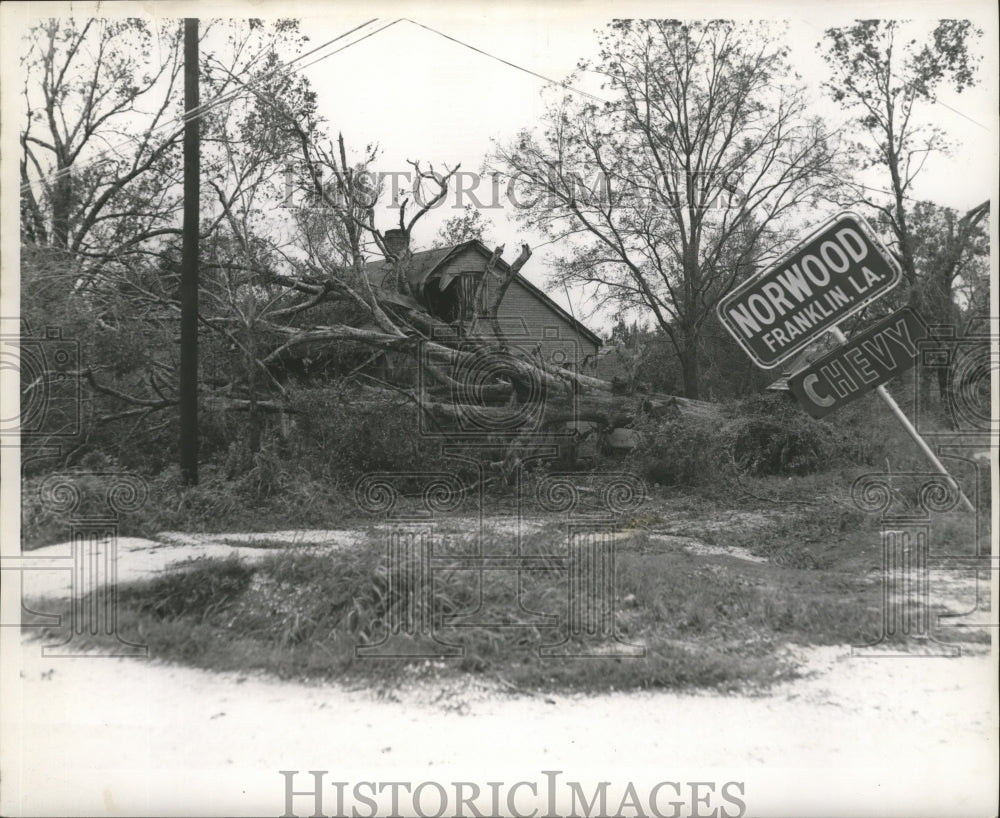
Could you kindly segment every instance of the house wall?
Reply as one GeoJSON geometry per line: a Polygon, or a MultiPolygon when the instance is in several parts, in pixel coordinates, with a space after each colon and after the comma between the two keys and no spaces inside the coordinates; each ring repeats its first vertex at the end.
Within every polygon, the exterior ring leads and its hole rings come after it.
{"type": "MultiPolygon", "coordinates": [[[[523,322],[533,343],[542,343],[542,353],[546,362],[563,365],[584,366],[582,371],[592,374],[596,366],[598,344],[581,334],[565,319],[553,312],[528,289],[515,279],[508,290],[498,312],[506,334],[508,321],[512,324],[523,322]]],[[[510,340],[515,340],[512,334],[510,340]]]]}
{"type": "MultiPolygon", "coordinates": [[[[510,343],[522,343],[531,350],[539,343],[544,362],[562,365],[583,365],[583,373],[592,374],[595,370],[598,345],[594,341],[580,333],[572,324],[552,309],[515,278],[508,289],[498,312],[498,318],[510,343]]],[[[480,274],[484,271],[486,260],[476,248],[468,247],[447,264],[454,273],[473,272],[480,274]]],[[[480,325],[481,332],[493,332],[488,322],[480,325]]],[[[492,292],[489,297],[490,303],[493,296],[492,292]]]]}

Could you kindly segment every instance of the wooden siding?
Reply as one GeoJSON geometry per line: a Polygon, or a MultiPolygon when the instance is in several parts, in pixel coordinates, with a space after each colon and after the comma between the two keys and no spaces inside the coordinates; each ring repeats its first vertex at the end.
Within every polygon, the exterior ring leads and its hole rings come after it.
{"type": "MultiPolygon", "coordinates": [[[[591,375],[595,371],[598,346],[593,340],[582,333],[571,322],[557,312],[519,279],[515,279],[508,288],[497,316],[510,343],[522,343],[531,350],[540,343],[543,360],[547,363],[576,366],[583,365],[583,371],[591,375]]],[[[487,260],[475,246],[468,246],[446,263],[447,272],[457,277],[465,273],[483,274],[487,260]]],[[[493,333],[488,323],[480,322],[480,331],[493,333]]],[[[491,303],[495,294],[491,291],[487,297],[487,304],[491,303]]]]}
{"type": "Polygon", "coordinates": [[[533,293],[515,279],[508,290],[498,312],[498,318],[502,319],[505,332],[507,321],[523,323],[528,337],[540,341],[546,362],[564,365],[584,366],[584,371],[591,373],[595,370],[598,346],[590,339],[581,334],[571,323],[553,311],[533,293]],[[557,358],[562,354],[561,360],[553,360],[553,355],[557,358]]]}

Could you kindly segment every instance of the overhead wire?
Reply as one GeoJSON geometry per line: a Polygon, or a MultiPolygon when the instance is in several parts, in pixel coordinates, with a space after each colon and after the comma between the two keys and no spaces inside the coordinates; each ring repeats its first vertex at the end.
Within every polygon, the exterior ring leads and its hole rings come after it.
{"type": "MultiPolygon", "coordinates": [[[[436,29],[408,18],[404,18],[405,21],[436,34],[444,38],[478,53],[552,84],[558,85],[576,93],[599,102],[605,102],[609,101],[567,84],[545,76],[532,70],[497,56],[436,29]]],[[[868,191],[881,193],[887,195],[895,195],[893,191],[875,187],[857,182],[851,182],[850,184],[868,191]]],[[[833,132],[824,136],[824,140],[831,138],[844,129],[846,125],[833,132]]],[[[920,201],[904,193],[903,198],[913,201],[920,201]]],[[[792,164],[775,157],[775,161],[785,164],[792,164]]],[[[945,105],[932,97],[931,100],[945,105]]]]}
{"type": "MultiPolygon", "coordinates": [[[[432,27],[408,18],[398,18],[351,42],[310,62],[292,69],[293,73],[305,70],[328,58],[344,51],[400,22],[407,22],[488,58],[544,81],[598,102],[608,102],[608,100],[542,74],[519,64],[498,56],[432,27]]],[[[216,108],[232,101],[249,91],[252,87],[265,81],[332,44],[376,22],[380,18],[373,18],[278,66],[270,72],[251,83],[223,94],[174,119],[150,129],[140,137],[128,137],[137,142],[146,139],[153,133],[179,121],[184,121],[193,115],[199,119],[216,108]]],[[[36,182],[60,176],[71,171],[72,166],[48,174],[21,186],[23,192],[36,182]]],[[[112,160],[100,157],[117,151],[120,146],[104,150],[83,164],[91,166],[112,160]]],[[[928,98],[985,129],[982,124],[933,97],[928,98]]],[[[852,181],[856,187],[888,195],[895,195],[891,191],[852,181]]],[[[823,138],[829,138],[842,130],[844,126],[823,138]]],[[[915,201],[913,197],[904,194],[904,198],[915,201]]]]}
{"type": "MultiPolygon", "coordinates": [[[[219,95],[215,98],[165,122],[148,129],[139,137],[126,136],[126,140],[137,143],[147,140],[151,135],[172,125],[185,122],[193,116],[198,121],[218,107],[228,104],[258,85],[332,44],[376,22],[380,18],[373,18],[278,66],[253,82],[219,95]]],[[[293,74],[304,70],[328,58],[344,51],[402,21],[408,22],[482,55],[540,79],[549,84],[557,85],[598,102],[607,102],[607,100],[541,74],[525,67],[504,59],[431,27],[407,18],[398,18],[353,41],[308,63],[292,68],[293,74]]],[[[52,171],[37,178],[21,184],[21,193],[27,192],[33,185],[56,179],[72,172],[78,165],[74,163],[64,168],[52,171]]],[[[82,167],[93,167],[112,161],[110,154],[117,154],[122,145],[114,145],[105,149],[83,163],[82,167]]]]}
{"type": "Polygon", "coordinates": [[[400,22],[404,18],[398,18],[374,31],[368,33],[354,41],[342,47],[322,56],[304,66],[301,66],[294,70],[299,71],[312,66],[361,42],[383,31],[400,22]]]}
{"type": "Polygon", "coordinates": [[[598,102],[608,102],[608,100],[569,85],[563,82],[550,78],[535,71],[486,51],[478,47],[431,27],[408,18],[403,18],[407,22],[431,32],[441,37],[503,64],[540,79],[550,84],[557,85],[598,102]]]}
{"type": "MultiPolygon", "coordinates": [[[[376,22],[380,18],[371,19],[277,66],[252,82],[221,94],[211,100],[166,121],[148,129],[140,136],[126,136],[126,140],[137,143],[145,141],[152,135],[173,125],[182,123],[191,118],[199,120],[216,108],[233,101],[240,96],[249,92],[251,88],[267,81],[301,60],[305,59],[332,44],[376,22]]],[[[65,168],[55,170],[40,176],[34,180],[21,184],[21,193],[27,192],[34,184],[56,179],[71,172],[77,165],[73,163],[65,168]]],[[[123,145],[114,145],[102,150],[86,161],[82,163],[82,167],[93,167],[112,160],[108,155],[117,152],[123,145]]],[[[344,50],[389,26],[385,26],[307,65],[293,69],[293,73],[301,70],[320,61],[326,57],[344,50]]]]}

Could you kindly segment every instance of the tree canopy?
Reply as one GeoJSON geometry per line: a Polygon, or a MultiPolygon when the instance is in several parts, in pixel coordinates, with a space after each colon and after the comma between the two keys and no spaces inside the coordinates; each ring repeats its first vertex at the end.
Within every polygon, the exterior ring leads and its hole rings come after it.
{"type": "Polygon", "coordinates": [[[517,182],[520,220],[552,237],[571,238],[555,278],[590,287],[593,294],[627,308],[648,310],[680,359],[685,396],[700,396],[699,349],[719,298],[787,239],[787,221],[828,189],[831,147],[822,123],[807,116],[802,90],[794,84],[780,30],[765,24],[738,24],[732,21],[619,20],[609,24],[600,38],[599,58],[580,67],[604,76],[603,90],[610,98],[602,104],[566,98],[552,108],[541,132],[524,131],[513,143],[496,147],[496,165],[517,182]]]}

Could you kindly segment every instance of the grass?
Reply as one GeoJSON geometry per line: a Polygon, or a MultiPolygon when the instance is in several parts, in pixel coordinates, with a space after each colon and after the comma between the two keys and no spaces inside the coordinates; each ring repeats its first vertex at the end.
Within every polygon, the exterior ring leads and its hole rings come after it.
{"type": "MultiPolygon", "coordinates": [[[[842,466],[820,474],[740,478],[712,485],[650,487],[650,498],[619,518],[614,623],[621,641],[645,648],[645,656],[541,657],[539,647],[565,642],[570,651],[583,643],[566,632],[567,584],[565,531],[557,517],[541,513],[529,489],[523,511],[543,526],[525,529],[523,553],[543,557],[532,571],[474,570],[461,560],[476,551],[467,508],[435,522],[435,571],[429,578],[413,560],[390,567],[377,531],[355,545],[328,551],[295,548],[275,537],[252,543],[267,553],[258,561],[199,559],[179,570],[120,588],[118,618],[124,638],[149,645],[153,656],[215,670],[261,670],[283,677],[330,679],[387,688],[424,675],[477,674],[516,688],[590,690],[707,687],[753,690],[796,674],[783,646],[872,643],[881,624],[881,522],[878,515],[859,511],[849,499],[853,480],[872,468],[842,466]],[[358,649],[377,645],[390,622],[433,621],[437,639],[460,650],[463,656],[430,662],[413,655],[440,646],[426,635],[393,634],[390,642],[398,658],[359,657],[358,649]],[[741,548],[767,562],[691,553],[657,534],[679,535],[712,545],[741,548]]],[[[349,498],[307,480],[251,503],[209,469],[198,488],[185,488],[168,476],[152,481],[147,508],[124,521],[121,533],[151,534],[169,528],[208,532],[368,526],[349,498]]],[[[971,514],[935,514],[930,538],[935,553],[972,555],[976,538],[971,514]]],[[[65,530],[27,501],[28,526],[35,534],[65,539],[65,530]]],[[[596,476],[580,475],[581,513],[591,513],[600,485],[596,476]]],[[[483,546],[489,554],[511,553],[512,537],[494,532],[483,546]]],[[[915,488],[896,478],[899,509],[909,509],[915,488]]],[[[513,511],[512,496],[490,499],[489,515],[513,511]]],[[[980,640],[979,632],[964,631],[962,639],[980,640]]]]}
{"type": "MultiPolygon", "coordinates": [[[[645,648],[645,656],[542,657],[538,647],[566,641],[571,648],[585,645],[566,631],[567,582],[565,533],[561,523],[551,522],[523,538],[523,553],[544,556],[532,571],[472,570],[460,558],[475,551],[475,542],[459,525],[441,527],[450,536],[435,545],[435,571],[428,578],[414,559],[389,566],[383,541],[373,534],[359,546],[328,551],[277,549],[251,564],[234,558],[194,560],[176,571],[119,589],[119,628],[126,640],[149,644],[152,656],[218,671],[262,670],[285,678],[334,679],[351,684],[388,688],[425,675],[476,674],[524,690],[686,688],[757,689],[797,673],[783,651],[786,645],[863,644],[874,641],[881,619],[881,590],[875,574],[881,558],[877,526],[845,509],[757,517],[753,526],[732,525],[706,530],[704,537],[768,557],[767,563],[691,553],[650,535],[676,516],[658,500],[624,523],[631,529],[616,548],[615,627],[620,641],[645,648]],[[438,641],[460,648],[464,656],[430,662],[413,654],[441,648],[429,637],[404,631],[390,637],[397,658],[360,657],[356,649],[378,644],[390,622],[414,622],[433,621],[438,641]]],[[[941,528],[953,543],[966,542],[969,527],[955,516],[941,528]]],[[[488,554],[510,553],[510,539],[495,534],[485,545],[488,554]]],[[[704,519],[700,505],[681,514],[704,519]]]]}
{"type": "MultiPolygon", "coordinates": [[[[147,480],[148,499],[139,510],[119,515],[119,535],[151,537],[164,530],[196,531],[203,533],[218,533],[236,530],[262,532],[286,529],[315,528],[340,528],[349,523],[360,521],[359,511],[350,496],[321,481],[305,477],[291,482],[279,493],[260,497],[247,493],[245,486],[226,479],[215,467],[202,468],[199,486],[183,486],[176,471],[168,471],[147,480]]],[[[68,515],[45,505],[41,500],[39,490],[44,478],[31,478],[22,483],[21,525],[22,549],[29,550],[68,540],[69,534],[68,515]]],[[[81,516],[106,514],[106,480],[96,475],[81,473],[76,482],[82,493],[83,501],[77,513],[81,516]]]]}

